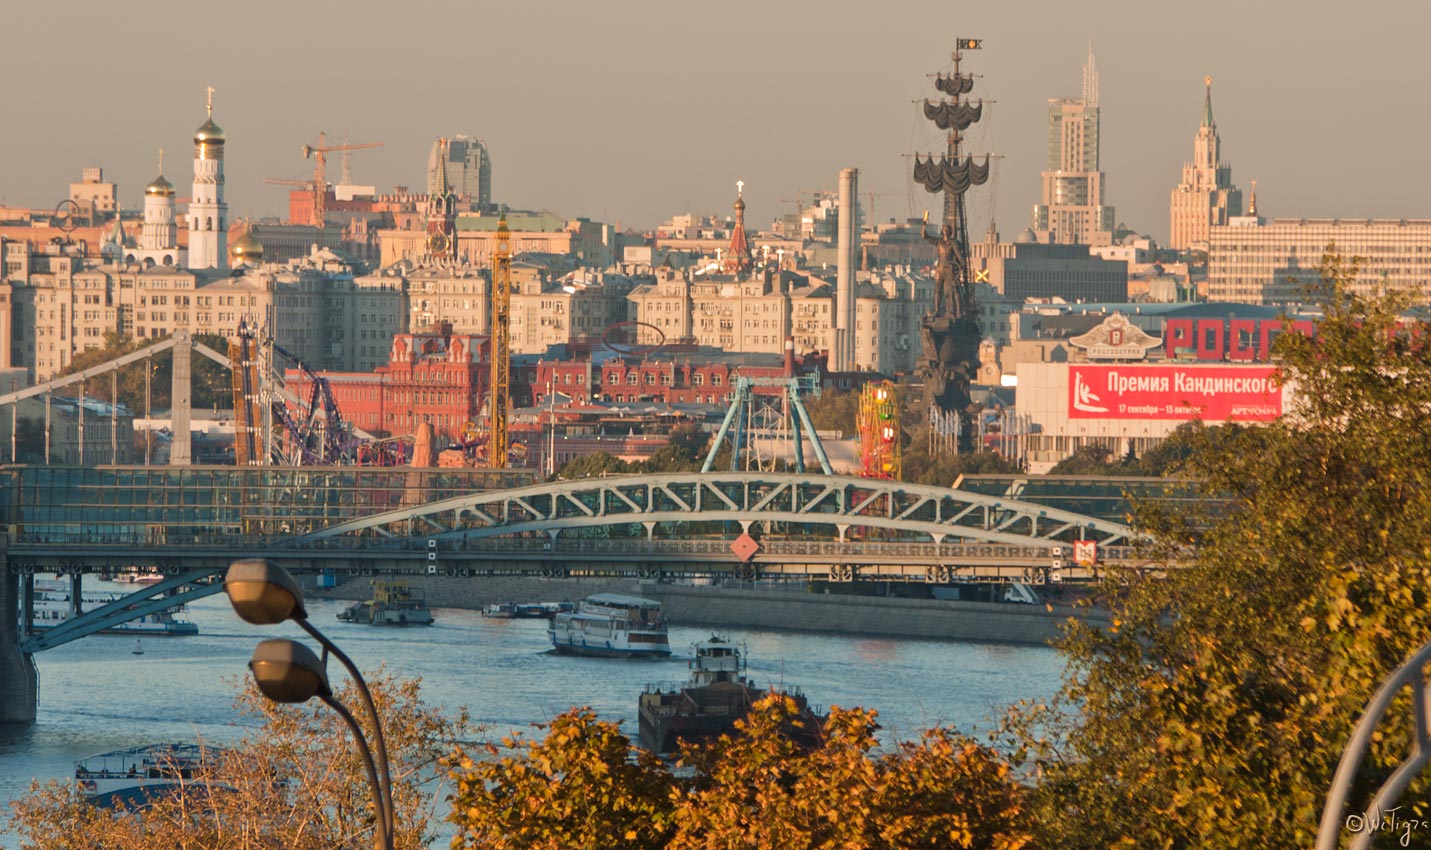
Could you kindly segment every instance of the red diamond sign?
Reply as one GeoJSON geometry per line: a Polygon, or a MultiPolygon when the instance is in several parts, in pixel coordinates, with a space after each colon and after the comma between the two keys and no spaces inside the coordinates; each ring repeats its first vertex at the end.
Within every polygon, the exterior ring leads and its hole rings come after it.
{"type": "Polygon", "coordinates": [[[747,562],[759,551],[760,547],[759,543],[747,533],[743,533],[734,540],[730,546],[732,552],[743,562],[747,562]]]}

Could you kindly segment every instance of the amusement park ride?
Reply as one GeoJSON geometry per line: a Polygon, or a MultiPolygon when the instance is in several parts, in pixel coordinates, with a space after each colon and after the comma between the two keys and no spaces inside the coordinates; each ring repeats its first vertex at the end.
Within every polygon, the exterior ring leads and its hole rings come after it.
{"type": "Polygon", "coordinates": [[[235,465],[283,465],[296,466],[354,464],[387,466],[405,463],[406,453],[401,439],[378,439],[354,427],[344,419],[327,379],[312,370],[305,362],[276,343],[269,333],[247,323],[241,323],[237,336],[229,342],[229,358],[232,363],[235,422],[235,465]],[[284,383],[276,368],[276,357],[294,365],[302,374],[309,387],[308,399],[290,398],[274,389],[284,383]]]}
{"type": "Polygon", "coordinates": [[[861,454],[861,476],[871,478],[900,480],[902,471],[901,452],[901,434],[898,397],[894,385],[888,381],[867,383],[862,389],[858,414],[861,454]]]}

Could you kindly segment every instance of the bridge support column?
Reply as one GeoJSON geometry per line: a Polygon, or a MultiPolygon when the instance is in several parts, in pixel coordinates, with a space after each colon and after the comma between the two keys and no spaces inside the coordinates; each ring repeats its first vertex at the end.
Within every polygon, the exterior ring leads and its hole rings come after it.
{"type": "Polygon", "coordinates": [[[192,351],[190,333],[184,329],[174,332],[174,345],[172,349],[171,418],[172,441],[170,451],[170,465],[187,466],[191,464],[191,371],[192,351]]]}
{"type": "Polygon", "coordinates": [[[19,644],[19,577],[4,567],[0,574],[0,724],[31,723],[36,719],[38,692],[38,675],[31,656],[21,651],[19,644]]]}

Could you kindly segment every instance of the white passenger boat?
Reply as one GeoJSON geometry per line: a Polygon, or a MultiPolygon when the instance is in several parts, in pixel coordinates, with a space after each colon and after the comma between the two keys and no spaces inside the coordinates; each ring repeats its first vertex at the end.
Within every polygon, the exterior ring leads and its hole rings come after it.
{"type": "Polygon", "coordinates": [[[671,652],[667,634],[667,625],[661,614],[659,601],[626,595],[605,593],[585,598],[575,612],[556,613],[548,632],[555,650],[560,653],[612,657],[668,656],[671,652]]]}
{"type": "MultiPolygon", "coordinates": [[[[42,632],[56,627],[68,620],[74,613],[68,583],[63,581],[36,579],[31,628],[34,632],[42,632]]],[[[192,622],[176,617],[185,607],[182,603],[117,624],[99,632],[103,634],[120,634],[138,636],[186,636],[198,634],[198,626],[192,622]]],[[[80,605],[81,611],[88,612],[123,598],[124,594],[99,592],[83,592],[80,605]]]]}
{"type": "Polygon", "coordinates": [[[75,780],[92,804],[107,808],[119,803],[130,809],[141,806],[155,795],[176,788],[193,779],[196,771],[206,754],[210,756],[215,752],[193,744],[162,744],[136,747],[89,757],[76,763],[75,780]]]}

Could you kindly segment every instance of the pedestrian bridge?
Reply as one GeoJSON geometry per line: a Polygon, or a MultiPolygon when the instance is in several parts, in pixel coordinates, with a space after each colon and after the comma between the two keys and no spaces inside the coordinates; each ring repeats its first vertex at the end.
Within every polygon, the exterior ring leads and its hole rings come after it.
{"type": "Polygon", "coordinates": [[[1131,531],[1124,524],[1005,497],[954,489],[841,476],[761,472],[683,473],[535,483],[479,470],[193,468],[23,469],[13,472],[5,509],[9,564],[27,571],[92,572],[155,565],[171,574],[200,568],[221,569],[234,557],[263,555],[306,568],[424,571],[432,564],[470,570],[504,563],[516,571],[556,570],[575,557],[638,569],[661,561],[677,566],[685,555],[715,572],[741,564],[769,568],[798,563],[945,566],[962,556],[1050,564],[1078,541],[1094,542],[1106,555],[1126,549],[1131,531]]]}
{"type": "Polygon", "coordinates": [[[931,582],[1075,580],[1092,576],[1102,563],[1134,563],[1132,531],[1124,524],[1006,497],[946,488],[841,476],[762,472],[682,473],[535,483],[491,471],[338,468],[113,468],[91,469],[14,468],[3,488],[9,571],[14,575],[53,572],[74,575],[157,566],[169,579],[98,611],[70,620],[63,632],[31,637],[24,648],[43,649],[167,604],[219,592],[221,572],[237,557],[268,557],[299,573],[609,576],[655,579],[694,576],[783,576],[837,581],[876,580],[931,582]]]}
{"type": "MultiPolygon", "coordinates": [[[[404,548],[417,543],[436,550],[482,549],[493,538],[522,541],[536,538],[541,549],[563,540],[599,539],[638,553],[649,543],[716,538],[728,543],[741,536],[806,543],[824,541],[866,553],[903,544],[987,544],[1022,547],[1051,554],[1084,539],[1106,545],[1129,542],[1130,529],[1122,524],[1023,502],[945,488],[842,476],[750,472],[742,473],[687,473],[574,480],[470,494],[346,521],[306,534],[292,542],[299,548],[404,548]]],[[[749,560],[759,553],[731,551],[738,560],[749,560]]]]}

